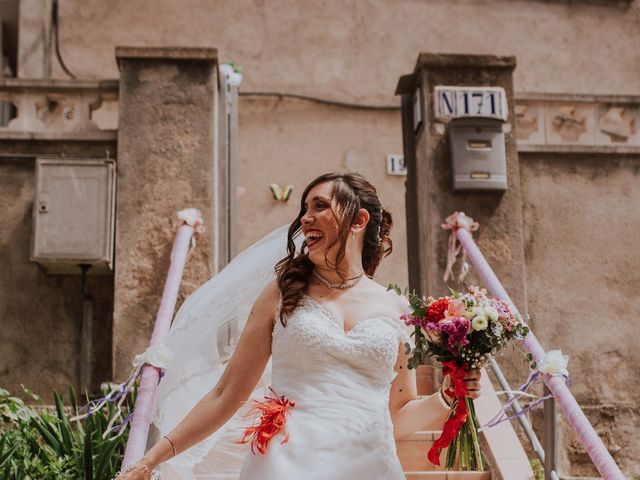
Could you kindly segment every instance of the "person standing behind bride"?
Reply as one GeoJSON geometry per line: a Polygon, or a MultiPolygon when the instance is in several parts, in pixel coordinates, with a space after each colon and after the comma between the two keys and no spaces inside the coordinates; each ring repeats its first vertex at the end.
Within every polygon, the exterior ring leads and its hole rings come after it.
{"type": "MultiPolygon", "coordinates": [[[[156,466],[203,440],[225,424],[249,398],[272,356],[272,390],[255,419],[261,422],[245,432],[244,440],[252,445],[239,475],[242,480],[273,479],[332,479],[363,478],[397,480],[405,478],[395,451],[394,438],[401,438],[416,431],[441,429],[448,416],[451,400],[442,389],[430,396],[417,398],[415,371],[408,369],[405,343],[410,339],[398,318],[408,310],[406,300],[376,283],[372,278],[380,262],[392,249],[391,239],[392,215],[382,207],[374,187],[361,175],[354,173],[329,173],[314,179],[303,192],[300,211],[288,231],[288,255],[276,265],[277,278],[264,289],[255,302],[234,353],[219,381],[177,426],[150,449],[139,462],[118,476],[118,480],[147,480],[156,466]],[[305,237],[301,252],[297,252],[292,238],[301,231],[305,237]]],[[[480,396],[480,372],[472,369],[464,379],[471,399],[480,396]]]]}

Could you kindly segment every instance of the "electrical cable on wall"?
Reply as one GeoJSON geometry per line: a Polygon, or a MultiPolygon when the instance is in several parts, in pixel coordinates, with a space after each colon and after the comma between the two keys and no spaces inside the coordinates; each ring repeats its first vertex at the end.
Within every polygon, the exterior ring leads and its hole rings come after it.
{"type": "Polygon", "coordinates": [[[362,110],[387,111],[398,111],[402,108],[398,105],[381,105],[359,104],[326,99],[310,96],[297,94],[276,92],[238,92],[239,96],[252,97],[268,97],[289,98],[332,106],[362,110]]]}
{"type": "Polygon", "coordinates": [[[58,0],[53,0],[52,7],[52,21],[54,32],[55,52],[60,65],[67,75],[76,80],[76,76],[72,73],[70,71],[65,64],[62,58],[59,47],[59,34],[58,4],[58,0]]]}

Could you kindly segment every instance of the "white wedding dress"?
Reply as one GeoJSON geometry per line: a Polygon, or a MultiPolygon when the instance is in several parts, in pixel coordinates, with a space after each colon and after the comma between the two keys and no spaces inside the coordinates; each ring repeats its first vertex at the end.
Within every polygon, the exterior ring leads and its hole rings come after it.
{"type": "Polygon", "coordinates": [[[310,297],[304,295],[302,303],[289,318],[285,328],[278,320],[274,327],[272,347],[272,389],[280,396],[284,396],[296,404],[290,411],[286,427],[289,438],[287,443],[281,443],[282,437],[274,437],[265,455],[251,453],[244,463],[240,476],[241,480],[272,480],[292,479],[343,480],[363,479],[396,480],[405,478],[397,456],[388,406],[390,386],[395,375],[394,368],[400,341],[405,341],[406,334],[397,320],[381,316],[362,319],[347,333],[323,307],[310,297]]]}
{"type": "MultiPolygon", "coordinates": [[[[270,385],[277,395],[296,403],[289,412],[286,428],[289,439],[283,444],[284,432],[275,436],[264,455],[252,452],[249,444],[238,444],[248,423],[241,418],[251,406],[249,402],[220,429],[205,440],[162,465],[159,470],[161,480],[313,480],[339,480],[344,479],[399,480],[405,478],[397,456],[388,406],[389,394],[399,345],[410,340],[400,321],[382,315],[359,320],[348,333],[330,313],[306,294],[284,327],[275,317],[272,341],[272,357],[251,399],[264,400],[270,385]]],[[[285,255],[286,229],[279,229],[242,253],[230,265],[186,300],[177,315],[165,343],[177,357],[160,384],[151,443],[170,431],[215,384],[220,377],[253,302],[264,285],[274,277],[273,264],[285,255]]]]}

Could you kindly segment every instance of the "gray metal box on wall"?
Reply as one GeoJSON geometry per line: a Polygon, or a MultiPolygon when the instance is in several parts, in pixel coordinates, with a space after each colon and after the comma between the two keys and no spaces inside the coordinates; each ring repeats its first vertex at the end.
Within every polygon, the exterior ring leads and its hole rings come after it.
{"type": "Polygon", "coordinates": [[[449,134],[453,171],[453,190],[492,190],[503,191],[507,189],[505,138],[503,130],[503,122],[499,120],[486,118],[460,118],[452,120],[449,126],[449,134]]]}
{"type": "Polygon", "coordinates": [[[109,273],[113,266],[115,207],[115,161],[108,159],[63,159],[37,158],[36,163],[36,192],[34,204],[31,260],[41,265],[47,273],[58,274],[81,274],[80,264],[87,264],[92,266],[88,273],[109,273]]]}

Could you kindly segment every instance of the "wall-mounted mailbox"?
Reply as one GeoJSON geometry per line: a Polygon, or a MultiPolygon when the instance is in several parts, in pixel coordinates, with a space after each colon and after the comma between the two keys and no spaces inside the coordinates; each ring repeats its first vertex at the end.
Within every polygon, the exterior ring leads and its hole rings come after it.
{"type": "Polygon", "coordinates": [[[37,158],[36,163],[36,192],[33,213],[33,226],[31,260],[42,266],[47,273],[58,274],[81,274],[80,264],[91,265],[90,273],[110,273],[113,263],[115,196],[115,161],[108,159],[63,159],[37,158]]]}
{"type": "Polygon", "coordinates": [[[449,141],[450,139],[454,190],[488,190],[505,191],[507,187],[505,141],[502,121],[490,118],[457,118],[450,121],[449,128],[449,141]]]}

